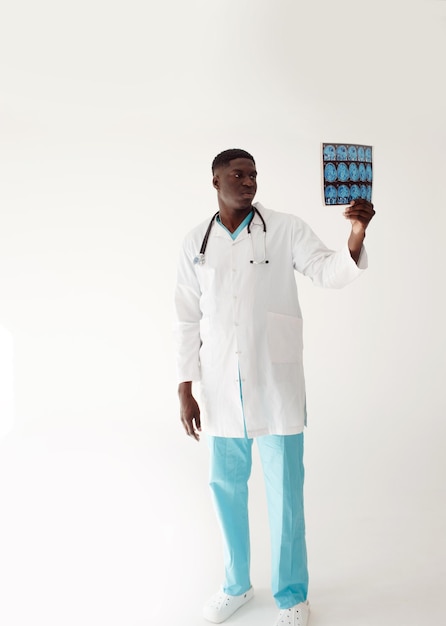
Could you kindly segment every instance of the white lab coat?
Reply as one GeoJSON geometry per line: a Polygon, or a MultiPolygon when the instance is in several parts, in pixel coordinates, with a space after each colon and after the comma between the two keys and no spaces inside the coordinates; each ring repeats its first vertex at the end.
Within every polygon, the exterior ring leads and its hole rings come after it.
{"type": "Polygon", "coordinates": [[[358,265],[352,260],[347,245],[337,252],[328,249],[317,237],[306,223],[296,216],[272,211],[255,204],[266,222],[266,264],[250,264],[251,258],[262,261],[264,236],[262,222],[256,213],[251,224],[251,237],[245,228],[234,241],[219,224],[214,223],[208,242],[203,265],[194,265],[193,260],[199,252],[209,219],[186,235],[180,256],[175,300],[177,315],[176,331],[179,381],[201,381],[202,428],[210,435],[228,437],[244,437],[244,418],[249,438],[269,434],[289,435],[302,432],[306,422],[305,389],[303,366],[302,321],[294,270],[310,277],[317,286],[337,288],[342,287],[360,275],[367,265],[367,256],[363,247],[358,265]],[[243,408],[240,395],[240,384],[243,392],[243,408]]]}

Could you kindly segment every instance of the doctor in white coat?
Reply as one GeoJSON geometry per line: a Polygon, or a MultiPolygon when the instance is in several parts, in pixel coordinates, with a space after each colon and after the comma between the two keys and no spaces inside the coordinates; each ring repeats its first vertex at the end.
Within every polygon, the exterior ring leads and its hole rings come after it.
{"type": "Polygon", "coordinates": [[[247,488],[251,467],[251,451],[254,438],[258,446],[266,485],[271,536],[272,593],[280,611],[276,625],[306,626],[309,617],[308,578],[303,505],[303,432],[306,421],[305,388],[302,360],[302,321],[294,272],[301,272],[322,287],[340,288],[357,278],[368,265],[363,243],[366,229],[375,212],[372,203],[358,199],[345,209],[344,215],[351,223],[351,233],[345,246],[338,251],[329,250],[302,220],[295,216],[272,211],[253,201],[257,190],[257,173],[254,158],[245,150],[231,149],[218,154],[212,163],[213,184],[217,192],[219,210],[214,217],[195,228],[185,238],[180,256],[176,289],[178,378],[181,421],[187,434],[198,441],[202,428],[207,433],[210,452],[210,486],[223,537],[225,575],[222,587],[204,606],[204,617],[214,623],[223,622],[254,595],[251,584],[247,488]],[[202,413],[192,392],[193,382],[200,382],[202,413]]]}

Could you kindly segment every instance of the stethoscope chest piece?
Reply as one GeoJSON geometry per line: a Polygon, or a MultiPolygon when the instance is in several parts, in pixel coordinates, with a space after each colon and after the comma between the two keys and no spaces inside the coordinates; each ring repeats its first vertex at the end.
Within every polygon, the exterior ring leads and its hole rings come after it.
{"type": "Polygon", "coordinates": [[[205,262],[205,255],[202,253],[198,253],[193,260],[193,264],[196,265],[203,265],[205,262]]]}

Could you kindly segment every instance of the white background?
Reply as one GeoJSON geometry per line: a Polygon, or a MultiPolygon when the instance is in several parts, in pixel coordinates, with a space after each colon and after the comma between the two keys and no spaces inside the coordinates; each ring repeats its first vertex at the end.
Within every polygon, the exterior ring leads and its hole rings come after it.
{"type": "MultiPolygon", "coordinates": [[[[327,140],[373,144],[376,215],[366,237],[371,267],[358,281],[340,292],[320,291],[298,276],[305,325],[305,356],[310,426],[306,433],[306,498],[313,626],[410,625],[442,622],[445,585],[445,319],[444,278],[446,100],[444,82],[446,42],[446,2],[315,2],[251,0],[129,1],[80,0],[76,3],[16,0],[2,7],[0,23],[0,449],[0,621],[3,626],[123,626],[202,623],[201,603],[221,583],[221,558],[218,532],[208,496],[206,443],[187,440],[179,425],[172,337],[172,297],[177,253],[183,234],[216,210],[209,165],[217,152],[240,146],[254,154],[259,172],[258,200],[268,207],[301,215],[330,247],[340,247],[349,233],[341,209],[322,206],[320,177],[320,143],[327,140]]],[[[235,624],[272,624],[277,613],[269,593],[268,529],[261,473],[256,457],[251,487],[254,601],[230,620],[235,624]]]]}

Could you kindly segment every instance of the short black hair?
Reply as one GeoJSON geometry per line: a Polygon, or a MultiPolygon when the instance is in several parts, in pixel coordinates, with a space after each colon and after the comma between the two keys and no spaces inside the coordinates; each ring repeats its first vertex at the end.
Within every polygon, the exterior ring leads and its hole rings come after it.
{"type": "Polygon", "coordinates": [[[231,160],[239,158],[245,158],[251,160],[255,164],[253,156],[243,149],[233,148],[224,151],[218,154],[214,159],[212,163],[212,172],[214,175],[216,168],[223,166],[228,165],[231,160]]]}

